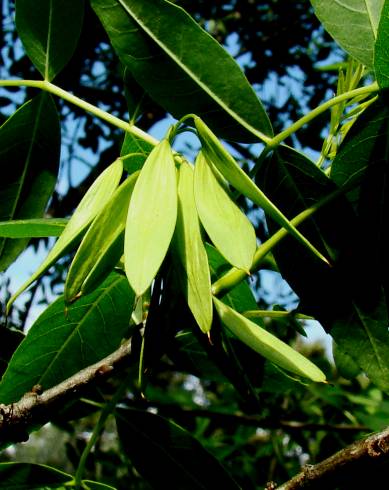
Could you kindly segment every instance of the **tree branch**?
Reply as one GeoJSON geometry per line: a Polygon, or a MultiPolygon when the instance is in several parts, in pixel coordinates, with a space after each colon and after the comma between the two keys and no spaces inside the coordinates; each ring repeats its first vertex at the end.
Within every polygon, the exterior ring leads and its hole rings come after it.
{"type": "Polygon", "coordinates": [[[383,464],[387,464],[389,457],[389,426],[381,432],[371,435],[364,439],[360,440],[341,450],[318,464],[305,466],[301,472],[290,480],[277,488],[279,490],[318,489],[343,488],[365,488],[364,483],[366,478],[371,481],[377,482],[381,480],[377,473],[383,464]]]}
{"type": "Polygon", "coordinates": [[[12,443],[20,442],[28,440],[28,428],[34,425],[40,425],[49,421],[52,417],[56,406],[61,405],[68,399],[77,395],[90,384],[96,381],[104,378],[111,374],[113,370],[119,367],[128,358],[131,353],[131,339],[125,341],[118,349],[94,364],[83,369],[57,385],[41,393],[40,385],[35,386],[18,401],[8,405],[0,404],[0,446],[12,443]]]}

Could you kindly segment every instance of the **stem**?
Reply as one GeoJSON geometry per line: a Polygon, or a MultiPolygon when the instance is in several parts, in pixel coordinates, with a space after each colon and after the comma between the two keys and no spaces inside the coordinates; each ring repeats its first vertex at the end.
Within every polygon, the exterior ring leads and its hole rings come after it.
{"type": "Polygon", "coordinates": [[[87,444],[82,453],[80,459],[74,478],[75,488],[81,488],[83,474],[84,474],[86,462],[90,453],[97,441],[108,417],[113,411],[125,392],[132,377],[132,372],[131,375],[126,376],[109,402],[105,404],[98,421],[87,444]]]}
{"type": "Polygon", "coordinates": [[[0,87],[13,86],[23,86],[37,88],[43,90],[59,97],[105,121],[106,122],[123,130],[134,135],[136,137],[155,146],[159,143],[159,141],[136,126],[125,121],[93,105],[47,81],[27,80],[0,80],[0,87]]]}
{"type": "MultiPolygon", "coordinates": [[[[233,267],[212,284],[212,295],[219,296],[225,294],[247,278],[247,272],[240,269],[233,267]]],[[[359,181],[355,180],[346,185],[336,190],[310,207],[304,210],[291,220],[291,223],[295,226],[297,226],[310,217],[323,206],[348,191],[356,185],[359,181]]],[[[281,228],[262,244],[256,250],[250,272],[254,272],[257,270],[267,254],[289,234],[289,232],[283,228],[281,228]]]]}
{"type": "Polygon", "coordinates": [[[296,313],[289,311],[265,310],[250,310],[242,313],[246,318],[261,318],[265,317],[272,318],[285,318],[292,317],[296,319],[305,320],[313,320],[314,317],[300,313],[296,313]]]}

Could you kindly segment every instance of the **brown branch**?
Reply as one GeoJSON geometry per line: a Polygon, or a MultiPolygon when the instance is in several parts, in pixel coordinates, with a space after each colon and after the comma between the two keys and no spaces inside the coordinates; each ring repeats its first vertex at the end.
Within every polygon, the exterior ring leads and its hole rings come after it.
{"type": "Polygon", "coordinates": [[[360,440],[341,450],[318,464],[305,466],[301,472],[290,480],[277,488],[279,490],[318,489],[347,488],[366,488],[368,482],[376,482],[380,481],[379,473],[387,465],[389,458],[389,427],[380,432],[372,435],[364,439],[360,440]]]}
{"type": "Polygon", "coordinates": [[[35,386],[18,401],[8,405],[0,404],[0,446],[11,443],[20,442],[28,440],[28,430],[31,426],[44,424],[50,420],[55,412],[55,408],[69,399],[77,395],[84,389],[95,381],[105,378],[115,369],[119,367],[129,356],[131,352],[131,338],[124,343],[115,351],[96,363],[83,369],[59,384],[42,392],[40,386],[35,386]]]}

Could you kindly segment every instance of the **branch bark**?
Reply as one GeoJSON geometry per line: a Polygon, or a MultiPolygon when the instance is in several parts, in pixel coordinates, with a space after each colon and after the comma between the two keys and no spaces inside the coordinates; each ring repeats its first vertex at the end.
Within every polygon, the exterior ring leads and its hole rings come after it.
{"type": "Polygon", "coordinates": [[[386,470],[389,459],[389,427],[380,432],[358,441],[343,449],[321,462],[315,465],[306,465],[301,472],[290,480],[278,487],[273,487],[279,490],[286,490],[313,489],[318,490],[322,489],[365,488],[375,482],[380,482],[380,472],[386,470]]]}
{"type": "Polygon", "coordinates": [[[89,385],[112,374],[113,370],[119,368],[129,357],[131,353],[131,338],[124,343],[115,351],[96,363],[83,369],[57,385],[42,392],[39,385],[35,386],[18,401],[8,405],[0,404],[0,447],[10,443],[22,442],[28,440],[29,435],[27,430],[34,425],[42,425],[50,420],[55,412],[55,408],[69,399],[73,398],[89,385]]]}

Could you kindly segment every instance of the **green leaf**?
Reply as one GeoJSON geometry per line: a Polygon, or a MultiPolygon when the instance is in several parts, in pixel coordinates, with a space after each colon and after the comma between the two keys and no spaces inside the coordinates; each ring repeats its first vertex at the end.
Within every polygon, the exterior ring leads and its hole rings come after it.
{"type": "Polygon", "coordinates": [[[245,215],[232,200],[223,188],[215,175],[211,165],[200,151],[196,159],[194,177],[194,196],[199,217],[206,231],[214,244],[222,254],[232,265],[249,273],[256,248],[256,236],[253,226],[245,215]]]}
{"type": "Polygon", "coordinates": [[[233,187],[243,194],[259,206],[272,218],[324,262],[328,263],[327,259],[296,229],[286,217],[274,204],[255,184],[243,170],[242,170],[234,159],[200,118],[194,117],[195,123],[202,145],[202,152],[206,160],[210,162],[214,165],[233,187]]]}
{"type": "Polygon", "coordinates": [[[115,192],[110,200],[95,218],[83,239],[72,262],[66,281],[64,295],[66,302],[73,301],[78,295],[91,293],[113,269],[123,254],[124,244],[124,232],[130,198],[139,172],[131,175],[115,192]]]}
{"type": "Polygon", "coordinates": [[[333,346],[333,355],[336,368],[340,376],[350,380],[356,377],[361,372],[361,368],[359,366],[349,354],[342,349],[334,341],[333,346]]]}
{"type": "Polygon", "coordinates": [[[60,235],[64,229],[69,219],[55,218],[50,219],[48,218],[43,218],[41,219],[32,219],[22,220],[4,221],[0,222],[0,237],[15,238],[47,237],[60,235]]]}
{"type": "Polygon", "coordinates": [[[46,81],[51,81],[60,72],[70,59],[76,48],[83,22],[84,6],[84,0],[41,0],[32,5],[30,0],[16,0],[16,26],[21,40],[28,56],[46,81]]]}
{"type": "Polygon", "coordinates": [[[189,307],[201,330],[206,333],[210,330],[212,322],[212,314],[213,310],[212,301],[210,273],[207,256],[201,235],[201,231],[193,191],[193,169],[189,164],[184,162],[179,169],[178,194],[178,206],[177,221],[174,239],[174,244],[184,270],[184,275],[180,274],[180,278],[184,283],[184,289],[187,299],[189,307]]]}
{"type": "Polygon", "coordinates": [[[158,271],[166,254],[172,238],[176,222],[177,212],[176,169],[171,147],[168,140],[164,140],[153,149],[146,161],[135,185],[128,212],[125,236],[125,268],[128,279],[138,297],[147,290],[158,271]]]}
{"type": "MultiPolygon", "coordinates": [[[[236,311],[241,312],[257,309],[257,304],[254,295],[247,282],[243,281],[228,292],[228,293],[221,297],[222,300],[236,311]]],[[[212,282],[214,282],[230,269],[230,265],[218,251],[218,250],[209,244],[206,244],[206,248],[211,274],[212,282]]]]}
{"type": "Polygon", "coordinates": [[[103,171],[88,190],[76,209],[56,243],[49,253],[44,261],[31,277],[26,281],[12,297],[7,306],[7,310],[15,299],[31,284],[56,262],[61,256],[70,251],[78,241],[93,219],[104,207],[110,199],[119,183],[122,174],[123,168],[121,160],[117,159],[116,161],[103,171]]]}
{"type": "Polygon", "coordinates": [[[123,144],[121,150],[121,158],[123,162],[123,167],[130,175],[135,172],[142,168],[147,157],[150,153],[154,147],[154,146],[147,142],[137,137],[130,133],[126,133],[123,144]]]}
{"type": "Polygon", "coordinates": [[[219,316],[222,322],[233,335],[254,350],[272,362],[287,370],[316,382],[325,382],[326,379],[324,373],[310,361],[285,343],[261,327],[246,318],[216,298],[214,298],[214,303],[219,316]]]}
{"type": "Polygon", "coordinates": [[[124,451],[141,475],[151,484],[154,489],[201,490],[219,488],[226,490],[239,490],[238,486],[216,459],[188,432],[173,422],[154,414],[144,411],[118,409],[116,413],[116,421],[120,440],[124,451]]]}
{"type": "Polygon", "coordinates": [[[72,481],[72,476],[54,468],[40,464],[20,463],[0,463],[0,490],[22,490],[54,488],[62,488],[65,483],[72,481]]]}
{"type": "Polygon", "coordinates": [[[108,34],[122,62],[131,72],[140,85],[144,87],[153,99],[178,119],[189,113],[195,113],[203,117],[219,136],[229,139],[250,142],[254,142],[266,135],[272,135],[272,128],[263,107],[240,68],[229,54],[180,7],[163,0],[92,0],[92,5],[108,34]]]}
{"type": "Polygon", "coordinates": [[[377,31],[382,9],[384,5],[384,0],[310,0],[315,10],[316,15],[330,34],[346,52],[368,67],[372,67],[373,63],[373,56],[375,40],[377,36],[377,31]]]}
{"type": "Polygon", "coordinates": [[[378,30],[374,53],[374,65],[377,81],[382,89],[386,89],[389,88],[389,54],[388,50],[389,40],[389,4],[386,0],[384,4],[378,30]]]}
{"type": "MultiPolygon", "coordinates": [[[[41,218],[44,212],[55,185],[58,171],[60,147],[60,129],[56,107],[50,96],[46,94],[42,94],[27,102],[12,115],[0,128],[0,164],[3,169],[0,185],[0,221],[36,218],[41,218]]],[[[0,239],[0,270],[3,270],[11,264],[27,245],[28,239],[5,239],[0,239]]]]}
{"type": "Polygon", "coordinates": [[[62,296],[48,307],[30,328],[26,337],[16,350],[0,383],[0,402],[8,404],[18,400],[36,384],[40,384],[45,390],[57,384],[85,367],[98,361],[116,349],[128,330],[134,300],[134,296],[125,277],[112,273],[95,292],[67,307],[62,296]]]}

